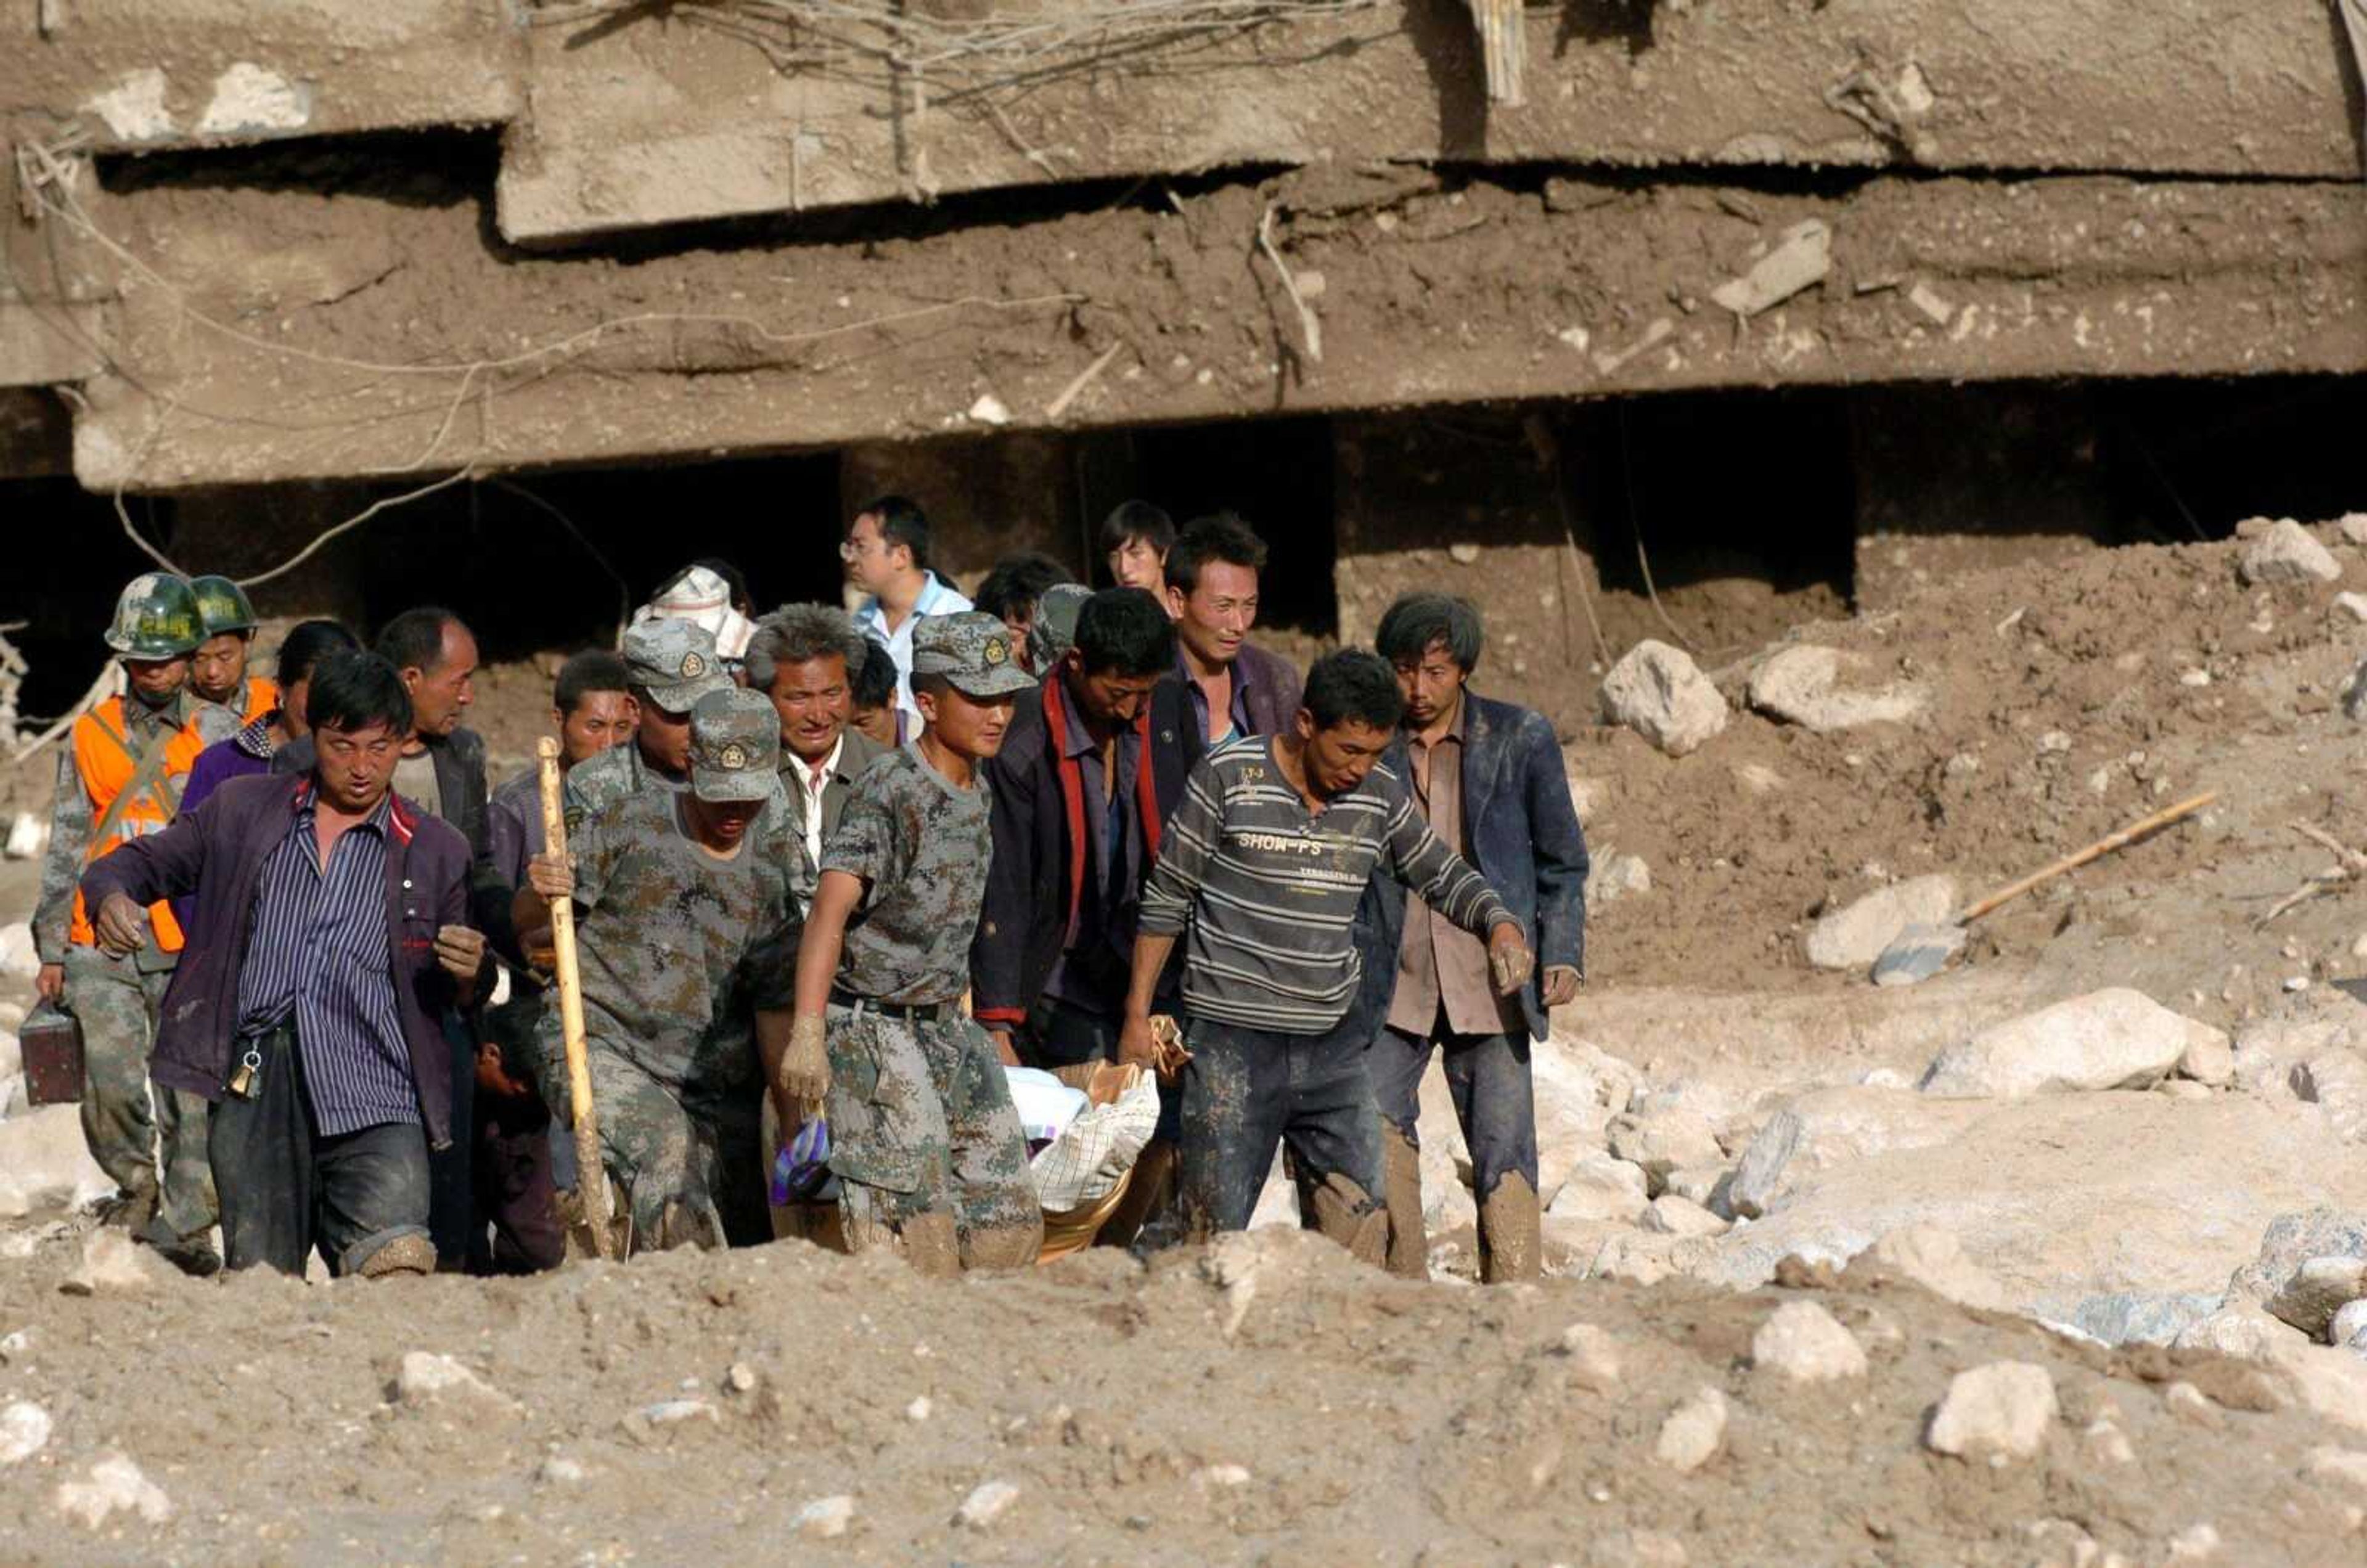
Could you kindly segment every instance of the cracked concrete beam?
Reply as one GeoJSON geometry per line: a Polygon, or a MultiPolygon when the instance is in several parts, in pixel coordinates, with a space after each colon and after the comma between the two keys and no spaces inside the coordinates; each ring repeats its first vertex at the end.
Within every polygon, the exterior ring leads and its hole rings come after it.
{"type": "Polygon", "coordinates": [[[110,199],[102,217],[149,237],[182,294],[142,286],[115,307],[109,344],[125,372],[92,381],[75,427],[76,471],[88,486],[145,489],[606,461],[913,439],[983,430],[970,412],[991,394],[1012,431],[1742,386],[2336,371],[2367,368],[2367,208],[2351,184],[1877,178],[1847,194],[1822,196],[1555,180],[1541,190],[1478,182],[1450,190],[1419,170],[1371,175],[1319,170],[1221,188],[1165,211],[1122,208],[1002,225],[636,256],[521,255],[489,243],[467,192],[437,204],[349,193],[330,203],[275,190],[141,191],[110,199]],[[1812,218],[1831,231],[1829,276],[1747,322],[1708,302],[1713,291],[1812,218]],[[1285,215],[1276,238],[1325,329],[1320,366],[1296,359],[1297,319],[1269,268],[1250,260],[1251,238],[1269,204],[1285,215]],[[370,286],[313,306],[308,257],[368,254],[394,263],[370,286]],[[267,253],[280,256],[281,299],[221,258],[267,253]],[[1112,344],[1120,353],[1055,419],[1047,411],[1112,344]]]}
{"type": "Polygon", "coordinates": [[[11,6],[0,23],[0,124],[49,141],[77,131],[100,152],[142,152],[387,130],[499,123],[511,118],[519,103],[523,37],[503,0],[402,0],[391,5],[348,4],[336,0],[72,0],[44,27],[49,7],[11,6]]]}
{"type": "Polygon", "coordinates": [[[1240,167],[1376,160],[1685,165],[1869,166],[2354,178],[2360,168],[2351,64],[2323,0],[1909,0],[1806,7],[1792,0],[1727,0],[1716,6],[1580,4],[1529,12],[1527,106],[1488,105],[1466,7],[1441,0],[1376,0],[1323,19],[1052,70],[1033,60],[1024,85],[994,85],[957,61],[914,76],[857,51],[820,71],[785,72],[774,61],[814,46],[742,14],[727,35],[697,10],[538,27],[531,35],[531,108],[508,129],[498,220],[513,242],[545,243],[697,220],[932,198],[955,192],[1240,167]]]}

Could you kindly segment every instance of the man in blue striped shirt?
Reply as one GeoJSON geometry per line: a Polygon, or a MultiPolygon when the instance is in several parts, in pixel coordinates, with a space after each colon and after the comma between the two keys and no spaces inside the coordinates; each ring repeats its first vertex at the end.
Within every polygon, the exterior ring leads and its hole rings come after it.
{"type": "Polygon", "coordinates": [[[306,700],[315,757],[306,777],[236,779],[91,888],[100,897],[98,937],[113,950],[136,945],[145,926],[142,900],[153,893],[198,895],[208,941],[167,998],[171,1019],[207,1024],[205,1043],[175,1036],[160,1043],[158,1074],[213,1099],[208,1140],[231,1268],[265,1264],[297,1274],[316,1247],[338,1274],[428,1273],[437,1259],[428,1235],[430,1141],[450,1143],[450,1065],[436,1016],[477,978],[484,939],[463,924],[470,852],[459,834],[392,791],[392,781],[413,719],[402,677],[385,659],[357,651],[331,657],[315,671],[306,700]]]}
{"type": "Polygon", "coordinates": [[[1486,937],[1492,976],[1501,993],[1517,993],[1534,968],[1524,934],[1479,873],[1438,840],[1414,809],[1403,782],[1377,762],[1395,737],[1404,705],[1392,669],[1371,652],[1342,649],[1315,663],[1292,728],[1223,744],[1195,766],[1142,898],[1120,1056],[1147,1064],[1151,1058],[1150,1014],[1161,973],[1178,938],[1187,941],[1183,984],[1186,1042],[1179,1190],[1187,1218],[1199,1232],[1245,1229],[1279,1143],[1289,1146],[1320,1228],[1376,1266],[1387,1249],[1377,1112],[1364,1055],[1368,1033],[1350,1012],[1363,976],[1352,931],[1364,889],[1377,873],[1400,881],[1457,926],[1486,937]]]}

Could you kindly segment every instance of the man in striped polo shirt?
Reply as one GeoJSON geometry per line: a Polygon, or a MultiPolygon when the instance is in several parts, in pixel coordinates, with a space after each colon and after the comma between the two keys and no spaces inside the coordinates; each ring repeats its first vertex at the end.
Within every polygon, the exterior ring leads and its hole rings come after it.
{"type": "Polygon", "coordinates": [[[1404,703],[1391,668],[1369,651],[1340,650],[1314,664],[1293,725],[1277,735],[1241,738],[1219,747],[1195,766],[1142,900],[1120,1056],[1147,1064],[1151,1055],[1150,1014],[1161,973],[1177,940],[1187,942],[1182,989],[1191,1061],[1184,1070],[1180,1190],[1187,1219],[1198,1232],[1245,1229],[1279,1143],[1291,1149],[1321,1229],[1377,1267],[1387,1238],[1377,1112],[1365,1059],[1366,1033],[1350,1010],[1363,977],[1352,931],[1360,898],[1376,872],[1396,878],[1457,926],[1486,937],[1495,987],[1509,996],[1526,984],[1535,962],[1521,929],[1478,871],[1437,840],[1413,807],[1403,781],[1377,762],[1395,737],[1404,703]]]}

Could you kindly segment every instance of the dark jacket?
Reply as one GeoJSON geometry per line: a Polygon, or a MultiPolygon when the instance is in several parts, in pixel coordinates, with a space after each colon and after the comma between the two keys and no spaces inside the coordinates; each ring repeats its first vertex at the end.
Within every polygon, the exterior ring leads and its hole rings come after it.
{"type": "MultiPolygon", "coordinates": [[[[991,792],[993,853],[972,959],[974,1015],[990,1028],[1012,1028],[1024,1021],[1052,975],[1083,888],[1091,850],[1078,772],[1065,769],[1061,726],[1078,722],[1063,687],[1047,711],[1047,694],[1062,677],[1057,668],[1037,689],[1020,694],[1000,753],[984,765],[991,792]]],[[[1161,829],[1177,807],[1195,750],[1184,744],[1193,725],[1179,679],[1162,678],[1137,727],[1143,741],[1137,799],[1145,809],[1145,868],[1154,859],[1161,829]]],[[[1109,915],[1125,930],[1132,927],[1136,909],[1132,901],[1109,915]]]]}
{"type": "MultiPolygon", "coordinates": [[[[1291,726],[1303,702],[1303,678],[1290,661],[1246,642],[1235,659],[1234,672],[1249,718],[1251,734],[1280,733],[1291,726]]],[[[1209,749],[1206,733],[1197,722],[1187,685],[1188,677],[1181,670],[1160,684],[1166,698],[1165,712],[1154,712],[1154,723],[1163,720],[1178,723],[1188,746],[1185,770],[1209,749]]],[[[1161,694],[1154,693],[1155,705],[1161,694]]]]}
{"type": "MultiPolygon", "coordinates": [[[[252,933],[255,899],[266,859],[294,829],[313,782],[310,775],[252,777],[227,781],[194,813],[184,813],[164,832],[131,840],[85,871],[81,888],[92,909],[119,891],[144,907],[159,899],[194,894],[199,917],[161,1007],[150,1073],[157,1082],[218,1100],[223,1092],[238,1017],[238,989],[252,933]]],[[[438,1019],[458,1002],[455,983],[436,962],[432,944],[440,925],[465,923],[471,856],[457,830],[399,796],[390,818],[386,866],[387,925],[399,1006],[428,1142],[439,1149],[451,1141],[453,1076],[449,1047],[438,1019]]]]}
{"type": "MultiPolygon", "coordinates": [[[[1535,711],[1467,694],[1462,785],[1465,852],[1526,932],[1536,957],[1537,975],[1520,998],[1532,1037],[1546,1036],[1549,1026],[1542,998],[1543,971],[1557,964],[1583,971],[1584,892],[1590,861],[1552,726],[1535,711]]],[[[1392,879],[1376,876],[1359,912],[1355,934],[1365,972],[1357,1005],[1360,1019],[1376,1034],[1392,999],[1406,910],[1405,889],[1392,879]]],[[[1384,763],[1410,780],[1410,750],[1401,735],[1384,755],[1384,763]]]]}

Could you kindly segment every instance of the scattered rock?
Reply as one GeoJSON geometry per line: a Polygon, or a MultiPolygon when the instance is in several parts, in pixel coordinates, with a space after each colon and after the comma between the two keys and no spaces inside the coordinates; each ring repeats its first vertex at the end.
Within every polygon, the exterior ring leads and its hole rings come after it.
{"type": "Polygon", "coordinates": [[[2367,1334],[2367,1298],[2348,1303],[2334,1314],[2329,1324],[2327,1335],[2327,1342],[2339,1346],[2350,1346],[2363,1334],[2367,1334]]]}
{"type": "Polygon", "coordinates": [[[2331,553],[2301,524],[2289,518],[2277,520],[2248,540],[2239,558],[2239,571],[2245,582],[2256,584],[2331,582],[2342,577],[2342,568],[2331,553]]]}
{"type": "Polygon", "coordinates": [[[28,921],[17,921],[0,926],[0,978],[31,980],[37,977],[40,964],[28,921]]]}
{"type": "Polygon", "coordinates": [[[1,854],[10,861],[27,861],[40,858],[46,851],[50,834],[50,823],[45,817],[28,811],[18,811],[12,819],[1,854]]]}
{"type": "Polygon", "coordinates": [[[960,1505],[954,1520],[958,1526],[983,1530],[995,1523],[1020,1496],[1020,1488],[1014,1484],[1003,1480],[991,1480],[978,1485],[960,1505]]]}
{"type": "Polygon", "coordinates": [[[443,1354],[416,1350],[405,1353],[388,1392],[391,1401],[413,1410],[448,1402],[471,1404],[489,1409],[515,1409],[515,1404],[456,1359],[443,1354]]]}
{"type": "Polygon", "coordinates": [[[1994,1026],[1942,1053],[1931,1062],[1920,1086],[1924,1094],[1946,1097],[2017,1098],[2033,1094],[2150,1088],[2178,1066],[2199,1038],[2219,1032],[2170,1011],[2138,991],[2116,987],[2076,998],[1994,1026]]]}
{"type": "Polygon", "coordinates": [[[2082,1432],[2082,1449],[2092,1462],[2117,1466],[2134,1463],[2136,1458],[2134,1448],[2124,1432],[2112,1421],[2100,1418],[2088,1426],[2082,1432]]]}
{"type": "Polygon", "coordinates": [[[537,1477],[538,1483],[548,1486],[574,1486],[583,1484],[588,1478],[586,1470],[579,1461],[562,1455],[554,1454],[545,1458],[538,1469],[537,1477]]]}
{"type": "Polygon", "coordinates": [[[1758,665],[1749,680],[1746,697],[1753,708],[1820,735],[1874,723],[1903,723],[1919,716],[1929,705],[1929,693],[1914,683],[1897,683],[1863,690],[1840,689],[1842,676],[1862,671],[1868,661],[1860,656],[1817,645],[1795,645],[1782,649],[1758,665]]]}
{"type": "Polygon", "coordinates": [[[2337,520],[2335,525],[2342,538],[2353,547],[2367,546],[2367,513],[2349,513],[2337,520]]]}
{"type": "Polygon", "coordinates": [[[1826,970],[1859,970],[1876,962],[1908,926],[1946,923],[1956,907],[1957,885],[1952,875],[1931,874],[1878,888],[1818,919],[1810,929],[1803,948],[1811,965],[1826,970]]]}
{"type": "Polygon", "coordinates": [[[1552,1218],[1633,1224],[1641,1217],[1648,1204],[1646,1174],[1639,1166],[1604,1154],[1590,1154],[1571,1166],[1545,1212],[1552,1218]]]}
{"type": "Polygon", "coordinates": [[[1960,1239],[1954,1233],[1934,1225],[1920,1224],[1890,1232],[1879,1239],[1865,1254],[1873,1262],[1943,1298],[1971,1308],[1998,1311],[2010,1310],[2011,1302],[2002,1287],[1964,1252],[1960,1239]]]}
{"type": "Polygon", "coordinates": [[[1248,1484],[1253,1476],[1247,1467],[1235,1463],[1219,1463],[1204,1467],[1194,1473],[1191,1479],[1194,1485],[1201,1489],[1238,1487],[1248,1484]]]}
{"type": "Polygon", "coordinates": [[[1751,1344],[1752,1365],[1796,1382],[1819,1382],[1866,1376],[1867,1358],[1856,1338],[1821,1305],[1812,1301],[1794,1301],[1778,1307],[1755,1333],[1751,1344]]]}
{"type": "Polygon", "coordinates": [[[1720,1450],[1728,1419],[1728,1405],[1723,1392],[1706,1385],[1675,1407],[1660,1425],[1655,1445],[1655,1457],[1660,1464],[1683,1473],[1698,1470],[1720,1450]]]}
{"type": "Polygon", "coordinates": [[[1999,1361],[1956,1374],[1934,1413],[1925,1440],[1931,1450],[1967,1460],[1985,1460],[1992,1463],[2030,1458],[2039,1451],[2060,1413],[2052,1378],[2044,1368],[2029,1362],[1999,1361]]]}
{"type": "Polygon", "coordinates": [[[1573,1384],[1605,1396],[1618,1392],[1622,1379],[1623,1359],[1617,1339],[1607,1331],[1591,1323],[1579,1322],[1568,1326],[1561,1337],[1558,1348],[1569,1360],[1569,1378],[1573,1384]]]}
{"type": "Polygon", "coordinates": [[[51,1417],[40,1405],[18,1399],[0,1410],[0,1465],[14,1465],[31,1456],[46,1445],[52,1428],[51,1417]]]}
{"type": "Polygon", "coordinates": [[[1614,1156],[1642,1168],[1650,1190],[1658,1192],[1674,1169],[1720,1161],[1725,1156],[1708,1122],[1698,1114],[1672,1109],[1615,1118],[1610,1125],[1610,1149],[1614,1156]]]}
{"type": "Polygon", "coordinates": [[[84,1241],[80,1264],[58,1287],[65,1294],[88,1297],[141,1295],[170,1286],[178,1276],[173,1269],[153,1252],[134,1243],[124,1230],[110,1226],[92,1230],[84,1241]]]}
{"type": "Polygon", "coordinates": [[[838,1495],[812,1500],[802,1506],[792,1521],[798,1534],[810,1539],[832,1539],[846,1535],[855,1513],[855,1503],[850,1495],[838,1495]]]}
{"type": "Polygon", "coordinates": [[[1628,896],[1650,893],[1653,884],[1648,865],[1639,856],[1612,852],[1591,863],[1586,890],[1589,909],[1597,908],[1628,896]]]}
{"type": "Polygon", "coordinates": [[[2160,1293],[2127,1292],[2090,1297],[2079,1303],[2070,1316],[2071,1325],[2103,1343],[2117,1346],[2135,1345],[2169,1346],[2191,1326],[2211,1315],[2220,1305],[2219,1296],[2196,1293],[2160,1293]]]}
{"type": "Polygon", "coordinates": [[[2278,1347],[2305,1343],[2299,1332],[2249,1303],[2224,1307],[2182,1329],[2172,1341],[2172,1348],[2182,1350],[2206,1350],[2237,1359],[2259,1361],[2270,1359],[2278,1347]]]}
{"type": "Polygon", "coordinates": [[[95,1531],[119,1512],[133,1515],[148,1524],[163,1524],[171,1518],[174,1506],[164,1492],[149,1480],[127,1455],[111,1451],[94,1463],[85,1481],[62,1483],[57,1489],[55,1500],[59,1511],[95,1531]]]}
{"type": "Polygon", "coordinates": [[[2206,1429],[2216,1429],[2224,1426],[2224,1418],[2218,1406],[2192,1382],[2180,1380],[2170,1382],[2163,1391],[2163,1405],[2175,1416],[2187,1424],[2206,1429]]]}
{"type": "Polygon", "coordinates": [[[1824,279],[1830,269],[1830,228],[1820,219],[1806,219],[1784,230],[1778,242],[1743,275],[1713,288],[1711,298],[1717,305],[1746,319],[1774,306],[1824,279]]]}
{"type": "Polygon", "coordinates": [[[1875,961],[1870,978],[1878,987],[1896,987],[1918,984],[1944,971],[1949,962],[1965,950],[1970,941],[1967,929],[1953,922],[1912,924],[1903,929],[1875,961]]]}
{"type": "Polygon", "coordinates": [[[1780,1107],[1745,1147],[1728,1189],[1728,1202],[1735,1215],[1756,1218],[1770,1212],[1786,1190],[1818,1172],[1886,1153],[1933,1146],[1946,1143],[1978,1113],[1976,1108],[1956,1106],[1902,1091],[1864,1086],[1841,1086],[1810,1091],[1780,1107]]]}
{"type": "Polygon", "coordinates": [[[1732,1169],[1724,1164],[1681,1168],[1670,1171],[1664,1183],[1665,1192],[1693,1201],[1718,1216],[1724,1200],[1724,1190],[1730,1180],[1732,1169]]]}
{"type": "Polygon", "coordinates": [[[2335,1135],[2349,1143],[2367,1140],[2367,1058],[2350,1050],[2339,1048],[2323,1051],[2291,1068],[2288,1084],[2295,1099],[2321,1107],[2335,1135]]]}
{"type": "Polygon", "coordinates": [[[2280,1215],[2266,1228],[2256,1258],[2235,1271],[2227,1286],[2227,1303],[2254,1302],[2273,1316],[2312,1337],[2324,1334],[2337,1310],[2367,1291],[2367,1217],[2325,1206],[2280,1215]]]}
{"type": "Polygon", "coordinates": [[[2234,1082],[2236,1066],[2233,1044],[2225,1034],[2212,1030],[2191,1035],[2176,1068],[2179,1077],[2213,1088],[2225,1087],[2234,1082]]]}
{"type": "Polygon", "coordinates": [[[2357,622],[2367,622],[2367,596],[2355,592],[2347,591],[2337,595],[2334,604],[2337,609],[2345,613],[2357,622]]]}
{"type": "Polygon", "coordinates": [[[1729,1223],[1697,1202],[1671,1192],[1665,1192],[1653,1201],[1641,1218],[1640,1226],[1649,1233],[1682,1237],[1699,1237],[1722,1234],[1729,1228],[1729,1223]]]}
{"type": "Polygon", "coordinates": [[[1723,696],[1684,651],[1649,638],[1637,644],[1605,676],[1600,693],[1606,721],[1631,728],[1668,755],[1681,757],[1694,750],[1726,728],[1729,710],[1723,696]]]}

